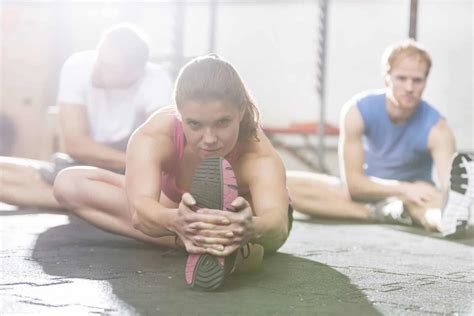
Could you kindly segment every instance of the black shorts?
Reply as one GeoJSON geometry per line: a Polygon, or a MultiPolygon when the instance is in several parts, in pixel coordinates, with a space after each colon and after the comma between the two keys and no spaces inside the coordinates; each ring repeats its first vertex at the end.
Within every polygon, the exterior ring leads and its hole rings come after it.
{"type": "MultiPolygon", "coordinates": [[[[52,160],[52,165],[50,164],[41,165],[38,169],[38,171],[44,181],[51,185],[53,185],[56,177],[60,171],[66,168],[76,166],[85,166],[86,164],[80,162],[74,159],[68,155],[64,153],[54,153],[52,160]]],[[[126,171],[122,169],[120,170],[106,169],[123,175],[126,171]]]]}
{"type": "Polygon", "coordinates": [[[290,203],[288,206],[288,234],[291,231],[293,223],[293,211],[294,211],[292,206],[291,205],[290,203]]]}

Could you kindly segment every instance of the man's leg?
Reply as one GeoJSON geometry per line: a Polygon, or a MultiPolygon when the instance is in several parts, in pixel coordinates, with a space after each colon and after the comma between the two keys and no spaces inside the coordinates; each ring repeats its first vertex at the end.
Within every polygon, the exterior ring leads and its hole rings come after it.
{"type": "Polygon", "coordinates": [[[452,163],[450,181],[450,187],[447,193],[447,199],[444,204],[442,192],[426,205],[421,206],[405,202],[406,208],[415,222],[424,227],[430,231],[439,231],[445,236],[455,235],[462,232],[466,225],[469,218],[469,211],[474,199],[474,160],[472,155],[464,154],[455,154],[452,163]]]}
{"type": "Polygon", "coordinates": [[[54,195],[60,203],[82,219],[103,230],[163,246],[176,247],[175,238],[174,236],[161,237],[157,238],[151,237],[134,228],[132,221],[132,215],[128,208],[128,203],[124,187],[124,176],[107,170],[90,167],[71,167],[60,172],[56,178],[54,185],[54,195]]]}
{"type": "Polygon", "coordinates": [[[52,185],[46,182],[41,176],[38,170],[42,166],[48,163],[37,161],[18,158],[0,157],[0,201],[6,203],[23,207],[36,207],[52,209],[60,209],[61,207],[53,196],[52,185]]]}
{"type": "Polygon", "coordinates": [[[366,204],[353,202],[350,197],[349,193],[343,187],[340,180],[336,177],[314,173],[295,171],[287,171],[287,184],[292,201],[292,205],[296,211],[310,215],[327,218],[342,219],[369,219],[371,208],[366,204]]]}

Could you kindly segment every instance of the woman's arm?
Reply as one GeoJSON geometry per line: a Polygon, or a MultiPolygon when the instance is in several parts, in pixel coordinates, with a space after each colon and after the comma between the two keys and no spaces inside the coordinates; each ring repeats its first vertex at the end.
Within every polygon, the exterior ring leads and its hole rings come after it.
{"type": "Polygon", "coordinates": [[[127,195],[129,203],[129,207],[133,215],[133,220],[135,228],[150,236],[157,237],[169,235],[173,234],[171,229],[173,220],[176,213],[176,209],[170,209],[165,207],[159,203],[161,191],[161,172],[166,165],[173,153],[174,148],[171,138],[167,135],[166,128],[167,122],[159,117],[153,117],[144,125],[135,131],[131,138],[127,149],[125,183],[127,195]]]}
{"type": "Polygon", "coordinates": [[[288,216],[289,198],[286,186],[286,177],[284,165],[278,155],[274,152],[267,155],[250,159],[245,167],[244,174],[248,174],[249,178],[249,186],[252,198],[251,204],[253,215],[252,221],[254,234],[251,241],[261,244],[268,251],[275,251],[282,246],[288,236],[288,216]]]}
{"type": "MultiPolygon", "coordinates": [[[[215,215],[198,214],[190,208],[196,203],[189,194],[184,195],[179,205],[164,205],[160,203],[161,187],[161,174],[163,170],[169,170],[175,162],[175,156],[172,134],[174,118],[170,120],[169,116],[164,118],[156,115],[134,133],[129,143],[127,151],[127,163],[125,184],[130,210],[133,216],[133,223],[135,228],[148,235],[154,237],[177,235],[185,245],[187,251],[191,253],[204,253],[207,248],[223,249],[223,245],[204,245],[195,237],[199,232],[191,226],[197,222],[212,224],[228,224],[228,220],[221,214],[215,215]]],[[[210,236],[218,239],[222,236],[226,236],[229,230],[215,231],[210,236]]]]}
{"type": "Polygon", "coordinates": [[[97,142],[90,137],[89,124],[87,117],[85,106],[79,105],[61,104],[59,117],[61,133],[66,153],[75,159],[85,164],[110,169],[123,169],[125,166],[125,153],[103,144],[97,142]]]}

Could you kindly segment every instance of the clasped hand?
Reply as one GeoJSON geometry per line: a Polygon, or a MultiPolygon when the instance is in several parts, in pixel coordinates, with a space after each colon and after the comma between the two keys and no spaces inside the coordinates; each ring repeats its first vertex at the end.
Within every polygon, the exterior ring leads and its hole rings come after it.
{"type": "Polygon", "coordinates": [[[248,201],[241,197],[237,197],[231,204],[235,211],[228,211],[203,208],[193,211],[196,202],[190,193],[184,193],[178,208],[177,219],[175,227],[175,231],[178,236],[183,242],[187,252],[196,254],[207,253],[218,256],[227,256],[237,249],[249,242],[253,235],[252,215],[252,211],[248,201]]]}

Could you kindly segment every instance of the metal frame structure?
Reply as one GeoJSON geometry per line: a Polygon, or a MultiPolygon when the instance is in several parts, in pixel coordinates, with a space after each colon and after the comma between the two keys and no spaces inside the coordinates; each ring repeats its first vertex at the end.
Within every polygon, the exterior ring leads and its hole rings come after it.
{"type": "Polygon", "coordinates": [[[319,50],[318,48],[319,55],[317,71],[317,85],[316,89],[319,97],[320,103],[318,137],[318,147],[317,154],[320,172],[329,173],[329,172],[325,162],[326,146],[325,147],[326,124],[326,100],[325,96],[326,82],[325,77],[326,79],[326,42],[328,26],[328,14],[329,0],[320,0],[319,3],[320,16],[319,31],[319,50]]]}
{"type": "Polygon", "coordinates": [[[417,24],[418,4],[418,0],[410,0],[410,8],[409,27],[409,38],[416,40],[417,36],[417,24]]]}
{"type": "MultiPolygon", "coordinates": [[[[288,150],[292,150],[295,152],[294,156],[301,160],[310,168],[319,170],[326,173],[329,173],[325,160],[327,150],[325,140],[326,136],[338,136],[338,131],[336,127],[327,124],[326,119],[326,61],[328,26],[328,21],[330,0],[314,0],[318,5],[318,42],[317,49],[318,61],[316,67],[316,85],[315,89],[319,99],[319,120],[315,123],[315,128],[309,129],[301,130],[299,134],[304,138],[305,146],[306,151],[313,151],[316,155],[317,159],[317,163],[311,162],[310,159],[302,159],[294,146],[286,145],[282,142],[276,139],[276,135],[272,135],[271,139],[276,145],[288,150]],[[308,139],[312,135],[316,136],[318,140],[317,147],[311,146],[308,139]]],[[[189,4],[188,0],[180,0],[175,2],[175,21],[173,41],[173,52],[169,59],[171,63],[171,72],[175,78],[179,70],[186,61],[186,56],[184,56],[184,32],[186,9],[189,4]]],[[[216,49],[217,18],[218,12],[219,0],[208,0],[209,14],[209,32],[208,53],[214,53],[216,49]]],[[[418,0],[410,0],[409,29],[408,37],[416,40],[417,34],[417,24],[418,0]]],[[[268,128],[278,135],[285,134],[284,128],[268,128]]],[[[288,129],[287,134],[295,135],[299,133],[292,127],[288,129]]],[[[292,3],[292,0],[280,0],[273,2],[277,3],[288,2],[292,3]]],[[[58,10],[64,11],[64,7],[58,4],[58,10]]],[[[64,48],[63,50],[56,55],[64,55],[64,48]]],[[[173,5],[171,0],[168,4],[173,5]]]]}

